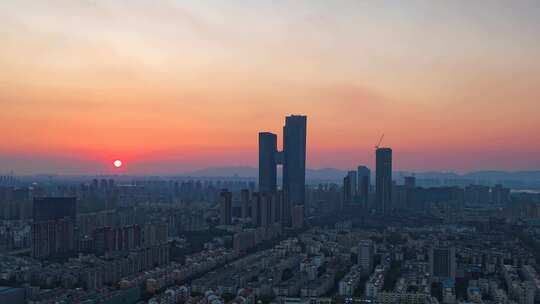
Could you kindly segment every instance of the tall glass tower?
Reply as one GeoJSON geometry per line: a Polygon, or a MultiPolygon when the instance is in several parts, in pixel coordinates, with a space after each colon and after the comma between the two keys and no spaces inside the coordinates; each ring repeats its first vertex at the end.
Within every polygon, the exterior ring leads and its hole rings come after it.
{"type": "Polygon", "coordinates": [[[392,181],[392,150],[389,148],[377,148],[376,151],[376,208],[379,213],[384,213],[388,212],[391,207],[392,181]]]}
{"type": "Polygon", "coordinates": [[[305,183],[306,161],[306,135],[307,117],[299,115],[286,116],[284,129],[283,146],[283,188],[288,202],[293,205],[304,205],[305,201],[305,183]]]}
{"type": "Polygon", "coordinates": [[[276,183],[277,161],[276,163],[277,147],[277,137],[275,134],[267,132],[260,132],[259,135],[259,192],[277,191],[276,183]]]}

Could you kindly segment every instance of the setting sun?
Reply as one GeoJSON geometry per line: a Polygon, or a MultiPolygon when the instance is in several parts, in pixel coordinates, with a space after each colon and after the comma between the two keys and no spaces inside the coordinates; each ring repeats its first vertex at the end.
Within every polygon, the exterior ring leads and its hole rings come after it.
{"type": "Polygon", "coordinates": [[[116,168],[120,168],[123,164],[121,160],[115,160],[113,163],[113,164],[116,168]]]}

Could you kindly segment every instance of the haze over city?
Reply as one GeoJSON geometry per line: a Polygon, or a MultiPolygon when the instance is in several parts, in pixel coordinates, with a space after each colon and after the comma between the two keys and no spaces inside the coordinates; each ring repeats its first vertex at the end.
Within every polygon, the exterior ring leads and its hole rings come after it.
{"type": "Polygon", "coordinates": [[[299,114],[308,115],[307,168],[350,168],[359,163],[374,165],[374,146],[384,132],[384,144],[394,149],[394,166],[399,170],[419,171],[532,170],[540,168],[540,99],[540,25],[540,4],[536,1],[412,1],[405,3],[388,1],[169,1],[91,2],[67,1],[42,2],[28,1],[5,1],[0,4],[1,31],[0,116],[0,169],[21,174],[46,173],[73,174],[180,174],[207,167],[226,166],[257,166],[257,131],[280,132],[284,115],[299,114]],[[111,165],[116,158],[125,162],[121,171],[111,165]]]}
{"type": "Polygon", "coordinates": [[[540,0],[478,0],[474,1],[306,0],[92,0],[0,1],[0,304],[540,304],[540,0]]]}

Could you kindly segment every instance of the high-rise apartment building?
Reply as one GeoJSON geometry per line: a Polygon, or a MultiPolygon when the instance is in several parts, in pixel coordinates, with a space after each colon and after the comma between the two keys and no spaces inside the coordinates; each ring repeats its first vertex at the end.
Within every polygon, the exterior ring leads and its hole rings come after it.
{"type": "Polygon", "coordinates": [[[374,266],[374,254],[375,248],[372,240],[362,240],[358,245],[358,264],[362,269],[362,273],[366,274],[370,274],[373,270],[374,266]]]}
{"type": "Polygon", "coordinates": [[[447,279],[455,279],[456,273],[456,266],[455,247],[431,247],[429,254],[430,272],[434,280],[442,282],[447,279]]]}
{"type": "Polygon", "coordinates": [[[241,217],[244,219],[248,218],[249,214],[249,207],[250,197],[249,199],[250,193],[248,189],[242,189],[241,192],[241,217]]]}
{"type": "Polygon", "coordinates": [[[34,222],[47,221],[52,220],[61,219],[65,217],[70,217],[75,224],[76,220],[76,197],[43,197],[41,198],[34,198],[33,205],[33,218],[34,222]]]}
{"type": "Polygon", "coordinates": [[[221,191],[220,196],[220,224],[223,225],[231,225],[232,223],[232,193],[225,189],[221,191]]]}
{"type": "Polygon", "coordinates": [[[74,224],[70,217],[63,217],[65,218],[44,221],[34,222],[31,227],[32,241],[31,253],[32,257],[40,259],[52,257],[65,256],[73,252],[75,247],[74,224]]]}
{"type": "Polygon", "coordinates": [[[42,198],[34,198],[33,205],[33,223],[31,227],[32,241],[32,256],[36,258],[45,258],[69,255],[75,250],[75,239],[76,207],[76,197],[44,197],[42,198]]]}

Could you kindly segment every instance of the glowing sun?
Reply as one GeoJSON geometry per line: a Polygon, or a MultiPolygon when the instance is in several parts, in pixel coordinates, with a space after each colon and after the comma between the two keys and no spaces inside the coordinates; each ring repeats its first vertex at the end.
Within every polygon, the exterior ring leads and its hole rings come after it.
{"type": "Polygon", "coordinates": [[[114,167],[119,168],[123,165],[122,161],[120,160],[115,160],[113,163],[114,167]]]}

